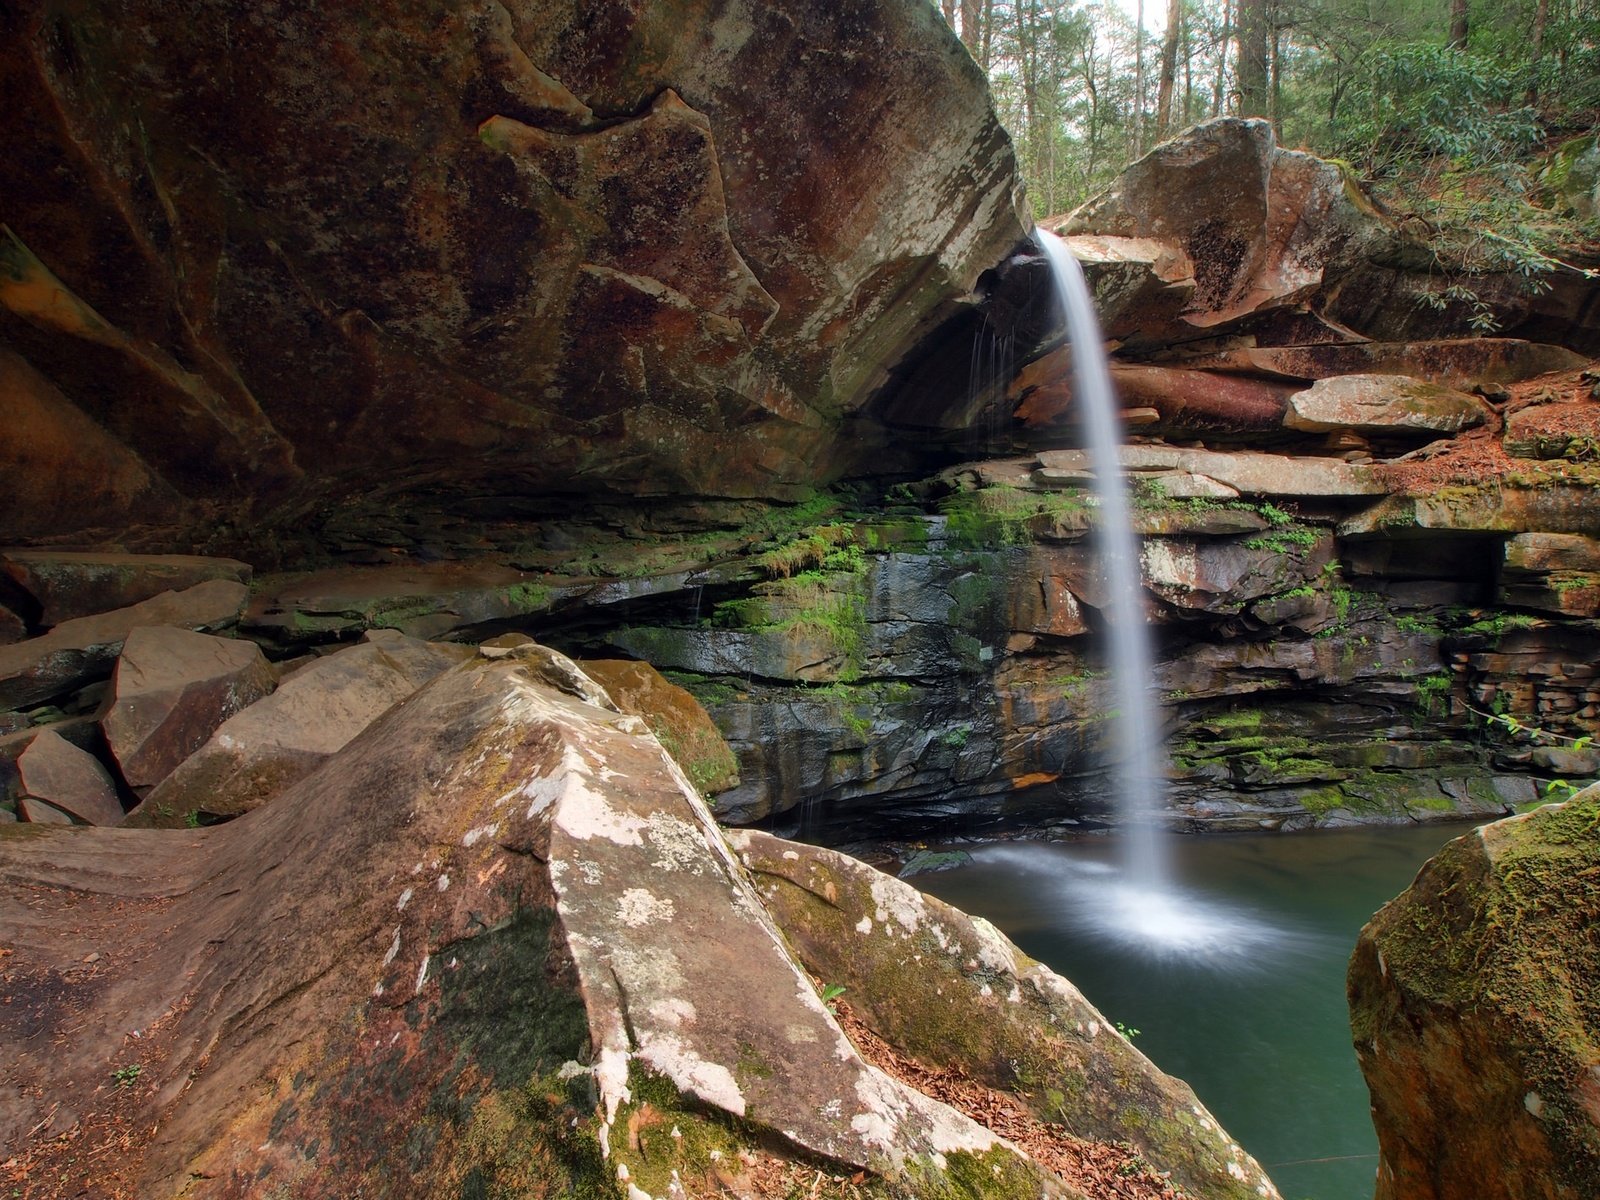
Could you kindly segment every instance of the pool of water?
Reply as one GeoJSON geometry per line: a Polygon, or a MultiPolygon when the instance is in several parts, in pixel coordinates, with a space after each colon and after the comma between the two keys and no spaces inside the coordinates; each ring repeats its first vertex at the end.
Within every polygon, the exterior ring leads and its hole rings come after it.
{"type": "Polygon", "coordinates": [[[1125,888],[1115,839],[1065,843],[1007,843],[973,848],[971,864],[914,878],[921,889],[993,922],[1030,954],[1072,980],[1112,1021],[1137,1031],[1136,1044],[1164,1070],[1187,1080],[1232,1135],[1266,1167],[1287,1200],[1371,1200],[1377,1154],[1365,1087],[1351,1049],[1344,989],[1345,966],[1361,927],[1377,908],[1404,889],[1428,857],[1471,826],[1443,826],[1326,831],[1291,835],[1178,838],[1172,846],[1173,888],[1162,898],[1141,897],[1125,888]]]}

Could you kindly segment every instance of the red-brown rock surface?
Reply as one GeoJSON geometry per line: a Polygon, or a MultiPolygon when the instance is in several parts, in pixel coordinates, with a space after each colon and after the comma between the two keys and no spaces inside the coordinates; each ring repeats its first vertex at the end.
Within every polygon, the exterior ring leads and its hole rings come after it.
{"type": "Polygon", "coordinates": [[[113,674],[111,704],[101,723],[105,738],[125,782],[141,796],[163,780],[210,737],[213,731],[231,716],[272,692],[277,677],[254,643],[166,627],[143,627],[133,630],[125,642],[113,674]]]}
{"type": "Polygon", "coordinates": [[[31,483],[5,507],[0,539],[122,528],[172,517],[177,499],[218,499],[291,520],[384,478],[375,506],[418,487],[522,494],[595,489],[781,496],[839,471],[838,418],[861,407],[889,369],[1025,234],[1009,142],[990,108],[982,76],[929,5],[723,2],[696,6],[538,0],[467,4],[430,16],[387,2],[350,13],[300,4],[189,10],[150,0],[79,15],[27,0],[0,17],[0,189],[6,196],[0,317],[8,395],[38,414],[0,448],[0,468],[31,483]],[[43,471],[84,483],[68,493],[31,485],[43,471]]]}

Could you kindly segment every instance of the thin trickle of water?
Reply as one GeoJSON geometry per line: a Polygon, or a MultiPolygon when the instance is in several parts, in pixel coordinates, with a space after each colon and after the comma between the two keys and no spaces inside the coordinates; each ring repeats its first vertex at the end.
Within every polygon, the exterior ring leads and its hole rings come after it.
{"type": "MultiPolygon", "coordinates": [[[[1162,816],[1164,805],[1164,760],[1152,688],[1153,658],[1140,581],[1139,543],[1132,526],[1126,485],[1118,462],[1122,433],[1100,330],[1088,285],[1077,261],[1059,237],[1040,229],[1036,236],[1051,266],[1072,349],[1074,404],[1082,420],[1092,462],[1099,518],[1096,524],[1099,554],[1110,600],[1103,612],[1109,631],[1109,663],[1115,698],[1113,782],[1117,812],[1125,828],[1126,872],[1133,890],[1166,900],[1169,874],[1162,816]]],[[[1152,936],[1145,919],[1130,911],[1130,930],[1152,936]]]]}

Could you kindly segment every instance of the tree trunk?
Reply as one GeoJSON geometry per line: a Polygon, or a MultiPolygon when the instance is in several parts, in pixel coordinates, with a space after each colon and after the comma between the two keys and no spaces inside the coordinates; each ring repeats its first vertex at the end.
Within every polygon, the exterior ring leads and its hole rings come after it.
{"type": "Polygon", "coordinates": [[[1232,21],[1233,15],[1233,7],[1232,0],[1223,0],[1223,24],[1213,85],[1210,115],[1214,118],[1222,116],[1225,89],[1228,47],[1233,35],[1232,21]]]}
{"type": "Polygon", "coordinates": [[[1549,12],[1549,0],[1537,0],[1532,31],[1530,81],[1524,97],[1524,104],[1531,106],[1537,103],[1539,92],[1539,73],[1542,63],[1549,12]]]}
{"type": "Polygon", "coordinates": [[[1168,0],[1166,26],[1162,44],[1156,113],[1155,141],[1159,142],[1166,138],[1173,124],[1172,113],[1179,40],[1181,31],[1182,9],[1182,0],[1168,0]]]}
{"type": "Polygon", "coordinates": [[[1236,73],[1238,84],[1237,116],[1266,116],[1269,108],[1268,82],[1268,37],[1267,0],[1237,0],[1237,48],[1236,73]]]}
{"type": "Polygon", "coordinates": [[[1135,92],[1133,108],[1134,125],[1133,132],[1133,156],[1137,159],[1143,152],[1145,85],[1144,70],[1144,24],[1144,0],[1137,0],[1135,42],[1135,92]]]}
{"type": "Polygon", "coordinates": [[[1457,50],[1466,50],[1469,36],[1468,0],[1451,0],[1450,9],[1450,22],[1448,44],[1449,48],[1457,50]]]}
{"type": "Polygon", "coordinates": [[[984,0],[981,46],[981,53],[979,57],[979,63],[986,75],[989,71],[992,62],[993,50],[993,39],[995,19],[994,8],[994,0],[984,0]]]}
{"type": "Polygon", "coordinates": [[[1282,128],[1281,99],[1281,52],[1282,30],[1277,21],[1276,5],[1269,0],[1271,7],[1270,72],[1269,118],[1277,135],[1281,138],[1282,128]]]}
{"type": "Polygon", "coordinates": [[[982,42],[980,28],[981,24],[982,0],[961,0],[961,24],[960,37],[972,56],[977,59],[980,53],[982,42]]]}
{"type": "Polygon", "coordinates": [[[953,31],[956,29],[956,0],[941,0],[941,10],[946,21],[953,31]]]}

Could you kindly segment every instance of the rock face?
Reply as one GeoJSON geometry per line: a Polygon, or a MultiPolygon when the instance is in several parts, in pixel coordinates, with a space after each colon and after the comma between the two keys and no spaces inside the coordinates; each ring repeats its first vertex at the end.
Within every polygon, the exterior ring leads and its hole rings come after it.
{"type": "MultiPolygon", "coordinates": [[[[0,1009],[15,1087],[0,1095],[0,1133],[25,1174],[135,1193],[233,1197],[277,1188],[298,1196],[661,1195],[734,1187],[749,1169],[815,1184],[819,1170],[858,1172],[874,1196],[1083,1197],[977,1122],[885,1075],[851,1046],[787,946],[779,925],[690,786],[641,722],[537,683],[520,656],[464,662],[394,709],[275,802],[216,829],[0,837],[0,902],[16,1003],[0,1009]],[[51,1005],[70,972],[78,1000],[69,1010],[51,1005]],[[65,1158],[58,1132],[72,1120],[82,1129],[65,1158]],[[71,896],[70,921],[47,915],[71,896]]],[[[1039,1022],[1050,1005],[1097,1027],[1077,1038],[1087,1069],[1160,1079],[1070,988],[991,933],[982,944],[984,961],[1005,959],[1038,1000],[1016,1005],[1013,1020],[1039,1022]]],[[[1222,1134],[1203,1128],[1167,1143],[1187,1160],[1221,1162],[1222,1134]]],[[[879,920],[851,905],[887,903],[868,886],[843,907],[846,920],[879,920]]],[[[991,967],[954,961],[938,970],[978,981],[991,967]]],[[[1218,1198],[1240,1194],[1232,1182],[1193,1193],[1218,1198]]],[[[902,908],[914,894],[885,879],[902,908]]]]}
{"type": "Polygon", "coordinates": [[[843,470],[854,438],[838,442],[840,417],[858,411],[893,366],[1027,233],[1009,142],[991,111],[981,74],[928,5],[719,2],[687,7],[535,0],[469,4],[440,22],[385,4],[359,22],[284,6],[238,24],[227,14],[143,2],[76,20],[32,0],[7,12],[0,89],[10,119],[0,141],[9,224],[1,241],[0,332],[8,344],[0,385],[28,417],[0,451],[3,472],[31,482],[8,497],[0,540],[144,526],[199,512],[185,501],[218,500],[302,538],[314,504],[349,500],[344,529],[392,524],[396,494],[529,496],[606,487],[625,492],[785,495],[843,470]],[[33,490],[44,474],[82,487],[33,490]]]}
{"type": "Polygon", "coordinates": [[[1350,965],[1349,988],[1356,1051],[1369,1085],[1381,1150],[1376,1200],[1451,1200],[1455,1197],[1577,1199],[1600,1193],[1600,997],[1595,990],[1600,971],[1592,930],[1600,915],[1595,827],[1600,820],[1600,788],[1591,787],[1570,801],[1483,827],[1449,845],[1427,865],[1409,890],[1384,908],[1363,931],[1350,965]]]}
{"type": "Polygon", "coordinates": [[[1185,1083],[1162,1074],[1065,980],[1027,957],[986,922],[972,918],[846,855],[746,831],[730,839],[810,973],[845,988],[854,1010],[868,1015],[872,1025],[927,1066],[952,1066],[990,1086],[1027,1094],[1029,1079],[1064,1078],[1074,1085],[1064,1090],[1048,1086],[1030,1102],[1039,1117],[1064,1124],[1078,1136],[1110,1141],[1129,1139],[1142,1157],[1159,1164],[1188,1195],[1249,1198],[1278,1195],[1264,1171],[1229,1140],[1185,1083]]]}

